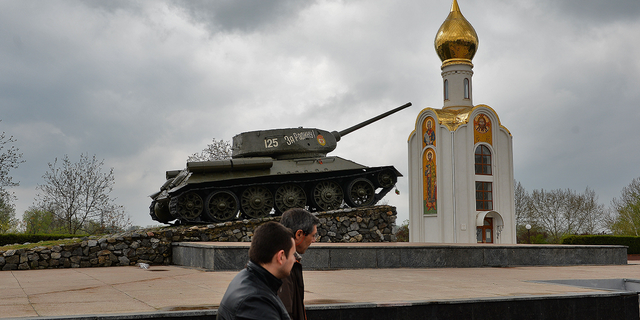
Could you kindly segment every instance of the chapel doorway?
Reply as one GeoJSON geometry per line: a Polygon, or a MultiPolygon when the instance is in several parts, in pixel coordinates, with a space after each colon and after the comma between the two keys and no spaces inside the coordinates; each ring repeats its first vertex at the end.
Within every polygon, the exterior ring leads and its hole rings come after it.
{"type": "Polygon", "coordinates": [[[477,229],[477,242],[480,243],[493,243],[493,218],[489,217],[485,217],[484,219],[483,226],[478,226],[477,229]]]}

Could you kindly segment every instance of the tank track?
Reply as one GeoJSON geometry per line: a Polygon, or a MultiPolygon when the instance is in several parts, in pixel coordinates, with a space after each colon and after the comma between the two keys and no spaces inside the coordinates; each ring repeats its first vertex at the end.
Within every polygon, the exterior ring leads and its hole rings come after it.
{"type": "Polygon", "coordinates": [[[151,201],[150,212],[151,218],[164,224],[176,219],[176,223],[212,223],[280,215],[289,208],[300,207],[313,211],[325,211],[348,207],[361,207],[374,205],[393,189],[397,181],[396,170],[390,166],[333,172],[326,174],[318,174],[311,179],[308,174],[284,175],[277,179],[272,176],[261,179],[254,178],[246,181],[239,180],[223,185],[214,185],[208,184],[196,185],[164,199],[151,201]]]}

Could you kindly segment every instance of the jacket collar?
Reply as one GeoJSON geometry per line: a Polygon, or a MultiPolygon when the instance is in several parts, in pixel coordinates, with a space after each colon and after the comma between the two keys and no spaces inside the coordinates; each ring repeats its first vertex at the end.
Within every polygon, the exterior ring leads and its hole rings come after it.
{"type": "Polygon", "coordinates": [[[256,274],[258,278],[262,281],[272,290],[276,295],[278,290],[282,284],[282,280],[279,279],[272,274],[267,270],[258,264],[251,261],[248,261],[247,268],[249,272],[256,274]]]}

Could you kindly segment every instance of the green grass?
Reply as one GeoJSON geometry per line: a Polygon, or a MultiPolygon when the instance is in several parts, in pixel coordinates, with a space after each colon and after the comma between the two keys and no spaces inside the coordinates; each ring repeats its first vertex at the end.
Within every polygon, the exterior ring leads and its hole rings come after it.
{"type": "Polygon", "coordinates": [[[83,240],[80,238],[74,238],[72,239],[62,239],[56,240],[42,241],[37,243],[23,244],[10,245],[0,246],[0,251],[14,250],[23,249],[31,249],[39,246],[50,247],[57,245],[66,244],[64,245],[70,244],[79,243],[83,240]]]}

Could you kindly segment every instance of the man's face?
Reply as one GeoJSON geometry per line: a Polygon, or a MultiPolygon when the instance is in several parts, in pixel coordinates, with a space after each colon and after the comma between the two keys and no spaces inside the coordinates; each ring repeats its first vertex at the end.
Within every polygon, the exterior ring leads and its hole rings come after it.
{"type": "Polygon", "coordinates": [[[313,225],[313,231],[309,234],[308,235],[304,235],[304,233],[297,233],[296,242],[296,249],[297,253],[302,254],[304,254],[307,249],[312,243],[316,242],[317,232],[317,226],[313,225]]]}

